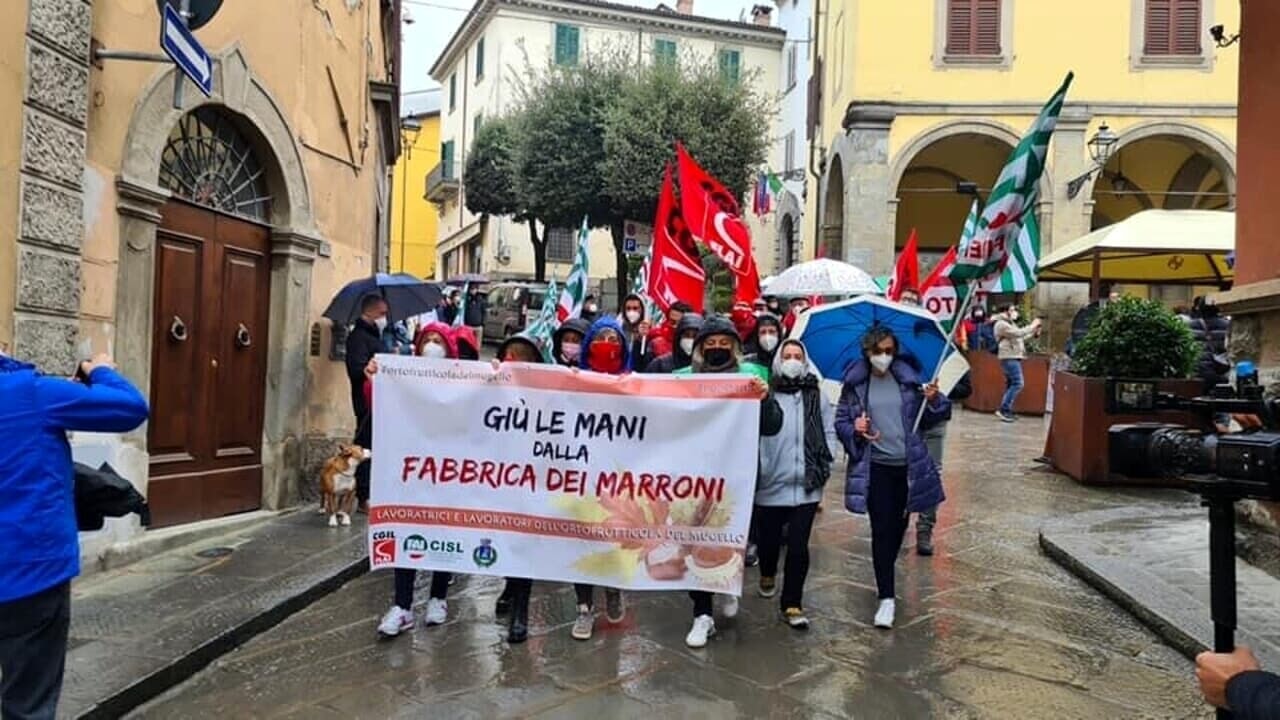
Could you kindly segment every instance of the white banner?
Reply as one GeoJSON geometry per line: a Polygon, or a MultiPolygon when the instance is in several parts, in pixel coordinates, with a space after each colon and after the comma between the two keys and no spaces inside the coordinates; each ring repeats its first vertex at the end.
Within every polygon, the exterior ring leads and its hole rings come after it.
{"type": "Polygon", "coordinates": [[[505,364],[497,370],[485,363],[380,355],[373,395],[373,449],[369,527],[371,565],[597,584],[627,589],[696,589],[739,595],[757,469],[759,405],[748,375],[611,376],[541,365],[505,364]]]}

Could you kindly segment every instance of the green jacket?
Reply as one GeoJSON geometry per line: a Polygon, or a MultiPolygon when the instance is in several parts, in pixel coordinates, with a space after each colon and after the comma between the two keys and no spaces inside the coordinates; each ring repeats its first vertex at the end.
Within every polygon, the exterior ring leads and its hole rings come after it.
{"type": "MultiPolygon", "coordinates": [[[[762,365],[750,362],[740,362],[737,372],[757,376],[766,383],[770,383],[770,371],[762,365]]],[[[676,370],[671,374],[692,374],[692,367],[688,366],[680,369],[676,370]]]]}

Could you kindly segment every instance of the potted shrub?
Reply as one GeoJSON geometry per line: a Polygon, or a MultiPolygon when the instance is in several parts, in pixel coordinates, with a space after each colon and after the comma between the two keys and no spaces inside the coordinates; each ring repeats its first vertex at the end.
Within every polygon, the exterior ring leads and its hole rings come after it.
{"type": "Polygon", "coordinates": [[[1055,468],[1084,483],[1099,484],[1113,482],[1107,464],[1107,431],[1114,424],[1154,421],[1199,425],[1203,420],[1188,413],[1161,413],[1154,416],[1112,415],[1107,412],[1106,383],[1108,379],[1156,380],[1160,390],[1186,397],[1198,396],[1202,388],[1200,381],[1190,378],[1200,351],[1192,334],[1180,318],[1159,302],[1129,297],[1109,302],[1094,319],[1087,334],[1076,346],[1071,371],[1055,373],[1054,408],[1045,453],[1055,468]]]}

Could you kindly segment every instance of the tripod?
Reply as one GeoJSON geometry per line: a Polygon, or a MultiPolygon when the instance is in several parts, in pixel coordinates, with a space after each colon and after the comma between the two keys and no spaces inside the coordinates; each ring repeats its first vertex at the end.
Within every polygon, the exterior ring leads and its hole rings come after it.
{"type": "MultiPolygon", "coordinates": [[[[1210,560],[1210,593],[1211,615],[1214,627],[1214,652],[1229,653],[1235,649],[1234,636],[1237,620],[1235,546],[1235,498],[1216,494],[1203,496],[1203,503],[1209,508],[1210,534],[1209,542],[1210,560]]],[[[1220,720],[1230,720],[1234,715],[1228,710],[1218,708],[1216,717],[1220,720]]]]}

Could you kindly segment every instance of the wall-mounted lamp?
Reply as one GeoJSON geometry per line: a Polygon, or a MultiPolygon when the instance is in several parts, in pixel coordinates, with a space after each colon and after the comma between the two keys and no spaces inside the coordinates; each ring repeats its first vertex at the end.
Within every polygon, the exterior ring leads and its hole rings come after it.
{"type": "Polygon", "coordinates": [[[1226,36],[1224,25],[1219,24],[1210,27],[1209,31],[1212,38],[1218,48],[1226,48],[1240,41],[1240,33],[1233,34],[1229,37],[1226,36]]]}
{"type": "Polygon", "coordinates": [[[1073,199],[1077,196],[1083,187],[1095,174],[1102,171],[1114,152],[1118,137],[1104,121],[1087,144],[1090,156],[1095,165],[1081,175],[1068,182],[1067,189],[1068,198],[1073,199]]]}

